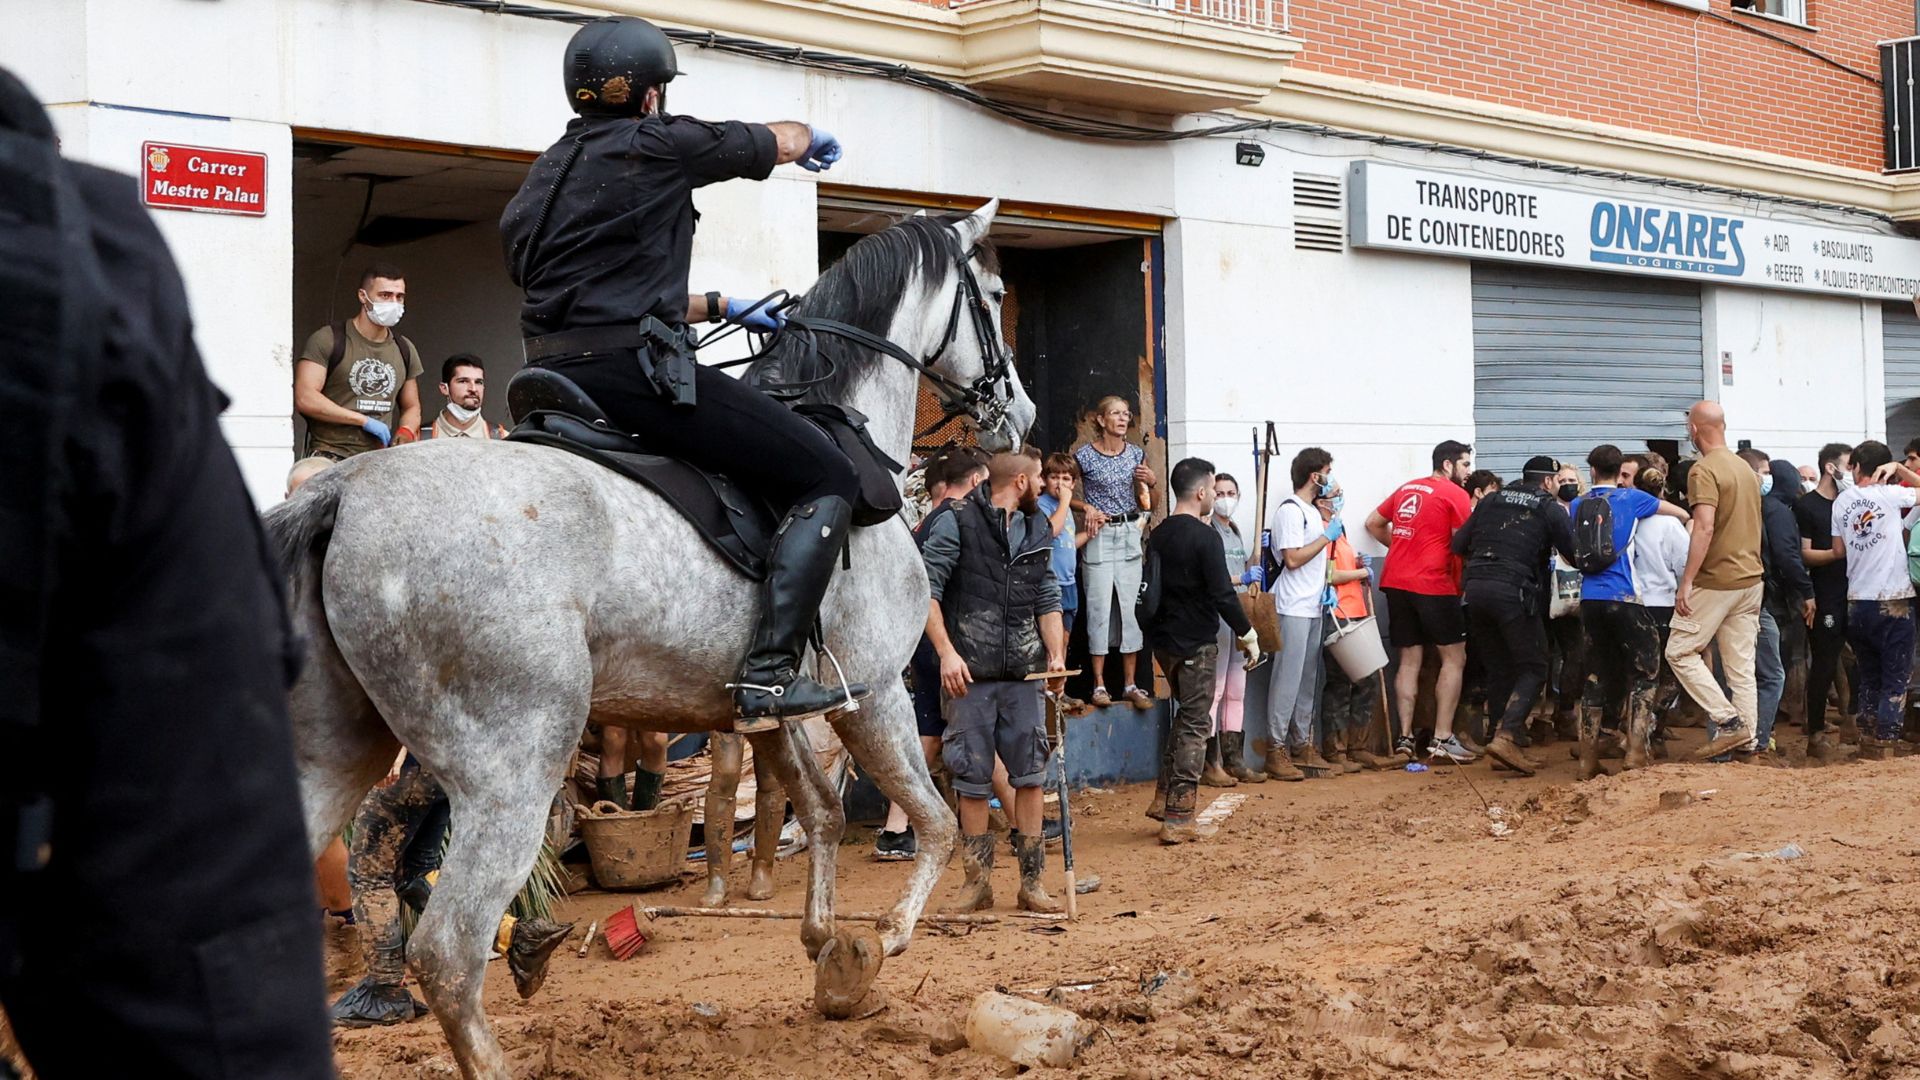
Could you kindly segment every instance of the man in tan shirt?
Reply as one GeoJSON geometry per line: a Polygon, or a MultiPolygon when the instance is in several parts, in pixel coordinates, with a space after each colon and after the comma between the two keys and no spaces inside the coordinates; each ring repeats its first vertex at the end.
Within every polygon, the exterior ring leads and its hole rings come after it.
{"type": "Polygon", "coordinates": [[[1688,412],[1689,438],[1702,455],[1689,473],[1688,496],[1693,515],[1688,560],[1677,590],[1666,657],[1676,678],[1709,717],[1709,741],[1693,755],[1699,761],[1739,748],[1755,735],[1758,712],[1755,657],[1762,589],[1760,484],[1753,470],[1726,446],[1724,413],[1718,402],[1699,401],[1688,412]],[[1722,692],[1703,654],[1716,641],[1732,699],[1722,692]]]}

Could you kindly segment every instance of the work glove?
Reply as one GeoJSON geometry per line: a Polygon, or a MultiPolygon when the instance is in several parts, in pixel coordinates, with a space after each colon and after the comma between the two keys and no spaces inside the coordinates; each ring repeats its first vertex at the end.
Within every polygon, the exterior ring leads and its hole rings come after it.
{"type": "Polygon", "coordinates": [[[813,172],[820,172],[828,169],[841,158],[843,150],[840,143],[832,134],[822,129],[810,127],[811,141],[807,151],[798,163],[803,168],[813,172]]]}
{"type": "Polygon", "coordinates": [[[363,420],[362,425],[363,430],[378,440],[383,447],[391,445],[392,437],[392,432],[387,424],[375,418],[368,417],[363,420]]]}
{"type": "Polygon", "coordinates": [[[1247,657],[1245,668],[1250,669],[1258,664],[1262,658],[1262,651],[1258,642],[1257,630],[1251,629],[1246,633],[1238,638],[1239,647],[1247,657]]]}
{"type": "Polygon", "coordinates": [[[774,309],[771,302],[755,307],[757,301],[728,298],[725,315],[728,320],[736,322],[750,330],[766,333],[774,332],[786,323],[787,317],[784,311],[774,309]]]}
{"type": "Polygon", "coordinates": [[[1245,569],[1239,580],[1240,585],[1255,585],[1265,587],[1263,568],[1260,564],[1245,569]]]}
{"type": "Polygon", "coordinates": [[[1343,520],[1337,516],[1328,521],[1324,534],[1325,539],[1329,542],[1336,540],[1344,534],[1345,528],[1343,520]]]}

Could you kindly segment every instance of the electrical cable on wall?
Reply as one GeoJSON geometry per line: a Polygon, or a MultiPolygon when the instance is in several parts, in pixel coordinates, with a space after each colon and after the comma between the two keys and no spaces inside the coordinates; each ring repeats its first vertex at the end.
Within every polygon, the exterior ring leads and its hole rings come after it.
{"type": "MultiPolygon", "coordinates": [[[[1093,140],[1150,143],[1169,143],[1202,138],[1222,138],[1263,131],[1281,131],[1392,148],[1430,152],[1574,177],[1649,185],[1688,193],[1713,195],[1798,209],[1847,215],[1892,225],[1891,216],[1859,207],[1702,183],[1549,162],[1448,144],[1347,130],[1320,124],[1281,120],[1238,120],[1192,128],[1164,129],[1100,119],[1067,116],[1037,106],[991,98],[967,86],[900,64],[776,44],[714,32],[661,28],[675,42],[749,58],[841,74],[880,78],[917,87],[968,103],[1001,116],[1051,133],[1093,140]]],[[[501,0],[418,0],[427,3],[501,15],[531,18],[578,25],[605,16],[600,14],[569,11],[501,0]]],[[[1777,39],[1858,76],[1862,73],[1788,39],[1777,39]]],[[[1727,18],[1733,24],[1771,38],[1777,36],[1727,18]]]]}

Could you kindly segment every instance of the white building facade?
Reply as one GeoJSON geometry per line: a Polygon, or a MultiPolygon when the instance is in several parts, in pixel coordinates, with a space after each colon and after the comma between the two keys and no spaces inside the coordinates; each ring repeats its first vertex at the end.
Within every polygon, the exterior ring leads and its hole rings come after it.
{"type": "MultiPolygon", "coordinates": [[[[1510,472],[1527,452],[1576,457],[1602,439],[1630,449],[1686,437],[1677,410],[1699,396],[1725,402],[1732,436],[1798,462],[1832,439],[1887,438],[1888,414],[1920,393],[1920,329],[1906,300],[1920,274],[1920,250],[1834,180],[1784,203],[1785,183],[1741,189],[1739,178],[1774,175],[1778,164],[1718,165],[1716,192],[1477,159],[1412,134],[1393,147],[1342,131],[1273,130],[1153,142],[1059,136],[917,86],[683,45],[672,110],[711,119],[804,120],[836,133],[846,158],[824,175],[781,166],[769,181],[704,188],[692,283],[742,296],[805,287],[846,238],[915,208],[1009,200],[999,242],[1023,260],[1012,274],[1020,361],[1043,408],[1045,449],[1065,448],[1070,417],[1104,391],[1130,396],[1155,423],[1156,457],[1202,456],[1245,476],[1256,428],[1275,421],[1284,458],[1305,444],[1328,447],[1356,509],[1426,468],[1429,448],[1449,437],[1482,444],[1482,463],[1510,472]],[[1238,163],[1240,142],[1260,147],[1259,165],[1238,163]]],[[[359,265],[382,258],[407,268],[410,312],[400,327],[423,353],[428,414],[440,357],[467,351],[488,358],[494,413],[518,358],[518,295],[506,278],[494,223],[532,156],[554,142],[570,115],[559,81],[569,24],[410,0],[2,0],[19,33],[0,41],[0,59],[49,104],[68,156],[139,175],[153,143],[265,154],[262,214],[154,210],[185,278],[209,371],[233,400],[225,427],[259,503],[276,501],[299,440],[290,402],[293,361],[311,329],[351,313],[359,265]]],[[[593,5],[686,27],[703,17],[742,37],[753,8],[773,22],[840,19],[852,52],[881,35],[899,61],[980,84],[1005,57],[911,52],[964,23],[968,48],[994,43],[986,18],[892,0],[830,3],[715,1],[593,5]]],[[[1104,113],[1143,126],[1201,127],[1249,115],[1216,81],[1282,79],[1290,39],[1180,21],[1200,69],[1150,85],[1135,73],[1075,75],[1094,88],[1131,79],[1158,104],[1156,114],[1104,113]]],[[[1096,31],[1125,37],[1147,16],[1107,0],[984,4],[1110,20],[1096,31]]],[[[1701,183],[1705,159],[1666,146],[1645,179],[1701,183]]],[[[1044,95],[1059,85],[1006,61],[1008,92],[1044,95]]],[[[1544,130],[1531,135],[1543,161],[1579,165],[1544,130]]],[[[1100,92],[1066,106],[1110,110],[1125,96],[1100,92]]],[[[1271,116],[1291,99],[1280,93],[1251,114],[1271,116]]]]}

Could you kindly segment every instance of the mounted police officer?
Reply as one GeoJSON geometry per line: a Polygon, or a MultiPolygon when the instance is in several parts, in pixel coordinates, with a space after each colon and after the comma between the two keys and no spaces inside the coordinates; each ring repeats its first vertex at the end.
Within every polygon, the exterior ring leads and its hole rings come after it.
{"type": "Polygon", "coordinates": [[[1495,760],[1525,775],[1532,775],[1539,765],[1525,755],[1518,741],[1529,712],[1547,677],[1546,605],[1551,586],[1550,551],[1573,561],[1573,541],[1570,518],[1554,496],[1557,462],[1543,455],[1527,460],[1521,478],[1484,497],[1452,539],[1452,551],[1466,560],[1463,581],[1471,636],[1487,667],[1487,715],[1499,718],[1496,734],[1486,749],[1495,760]]]}
{"type": "Polygon", "coordinates": [[[564,86],[577,117],[534,166],[500,222],[510,275],[525,291],[522,322],[528,364],[548,367],[577,383],[624,431],[642,434],[646,448],[726,475],[785,514],[773,544],[756,628],[733,688],[739,731],[768,730],[781,719],[820,713],[866,693],[863,686],[827,687],[800,673],[801,656],[848,535],[856,470],[826,435],[773,398],[693,359],[687,324],[732,319],[754,329],[772,329],[776,321],[749,301],[688,291],[697,187],[733,178],[766,179],[775,165],[796,162],[815,172],[838,161],[842,149],[830,134],[801,123],[711,123],[665,112],[666,88],[679,73],[671,42],[659,29],[639,18],[613,17],[589,22],[574,35],[564,57],[564,86]]]}

